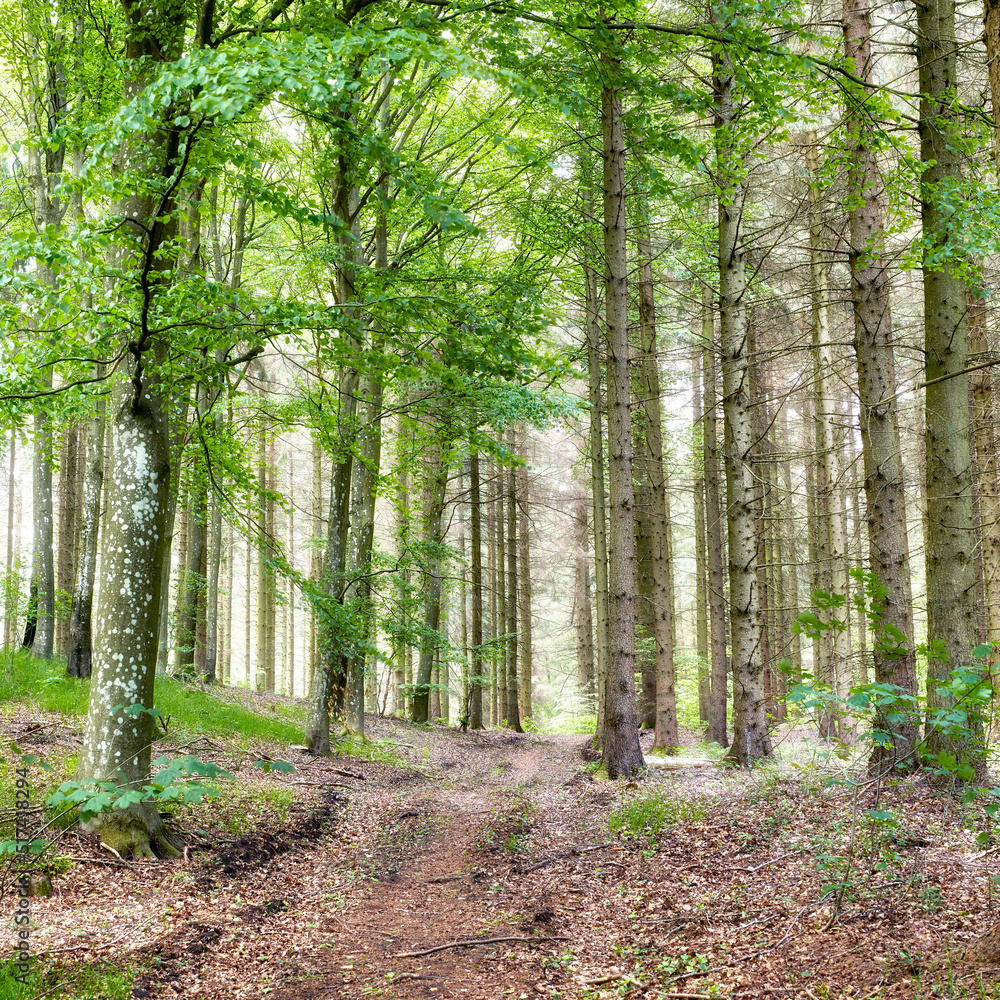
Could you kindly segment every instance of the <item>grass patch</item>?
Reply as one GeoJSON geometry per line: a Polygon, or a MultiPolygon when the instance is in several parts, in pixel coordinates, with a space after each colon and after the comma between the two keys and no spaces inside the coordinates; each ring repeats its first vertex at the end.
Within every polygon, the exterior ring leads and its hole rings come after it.
{"type": "MultiPolygon", "coordinates": [[[[270,739],[294,744],[300,742],[305,720],[305,711],[301,706],[268,703],[265,715],[238,703],[235,694],[224,688],[214,690],[186,683],[170,676],[157,676],[155,687],[155,707],[165,716],[170,716],[170,734],[203,734],[247,741],[270,739]]],[[[32,705],[43,711],[60,713],[69,716],[86,716],[89,701],[90,681],[65,677],[65,663],[57,660],[42,662],[20,651],[0,657],[0,702],[32,705]]]]}
{"type": "Polygon", "coordinates": [[[620,835],[625,839],[647,841],[651,846],[678,825],[704,820],[707,812],[707,803],[697,799],[671,799],[661,790],[655,789],[649,792],[633,796],[622,803],[609,816],[609,830],[612,835],[620,835]]]}
{"type": "Polygon", "coordinates": [[[127,1000],[131,995],[135,972],[108,964],[89,966],[70,966],[59,964],[39,964],[39,959],[31,958],[26,982],[18,982],[18,970],[10,958],[0,962],[0,995],[6,1000],[30,1000],[43,994],[50,1000],[127,1000]]]}

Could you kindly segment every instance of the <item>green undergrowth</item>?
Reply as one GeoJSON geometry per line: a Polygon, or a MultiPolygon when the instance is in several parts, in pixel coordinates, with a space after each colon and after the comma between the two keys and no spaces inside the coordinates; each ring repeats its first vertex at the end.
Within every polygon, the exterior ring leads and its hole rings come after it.
{"type": "Polygon", "coordinates": [[[33,1000],[44,995],[49,1000],[127,1000],[131,997],[135,971],[108,964],[89,966],[74,966],[61,963],[44,962],[31,956],[26,981],[18,981],[19,971],[11,958],[0,962],[0,996],[7,1000],[33,1000]]]}
{"type": "Polygon", "coordinates": [[[659,788],[632,794],[609,814],[609,829],[611,834],[627,840],[645,842],[653,848],[660,839],[678,826],[703,820],[707,813],[707,803],[699,799],[671,798],[659,788]]]}
{"type": "MultiPolygon", "coordinates": [[[[212,689],[187,683],[169,676],[157,676],[155,690],[155,706],[169,721],[169,734],[187,736],[203,734],[237,741],[275,740],[287,743],[300,742],[305,719],[304,709],[298,705],[288,705],[277,702],[262,702],[264,712],[258,712],[238,702],[239,695],[229,688],[212,689]]],[[[65,662],[36,660],[23,652],[9,653],[0,656],[0,702],[33,705],[42,711],[55,712],[69,716],[86,716],[91,681],[65,677],[65,662]]]]}

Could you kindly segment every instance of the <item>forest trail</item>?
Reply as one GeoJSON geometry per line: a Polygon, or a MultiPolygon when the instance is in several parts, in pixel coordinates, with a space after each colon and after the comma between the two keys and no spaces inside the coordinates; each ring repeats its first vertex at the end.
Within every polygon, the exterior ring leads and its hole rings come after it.
{"type": "MultiPolygon", "coordinates": [[[[501,730],[473,733],[372,719],[372,758],[310,758],[278,743],[240,749],[208,740],[186,747],[236,775],[220,799],[177,818],[190,849],[176,861],[116,861],[94,838],[72,831],[59,849],[78,863],[54,877],[55,895],[32,901],[33,949],[91,967],[110,962],[136,970],[130,1000],[317,1000],[321,998],[570,1000],[694,998],[914,998],[939,983],[939,996],[998,996],[996,967],[974,967],[954,957],[997,917],[988,881],[996,867],[977,850],[968,815],[920,779],[882,790],[877,808],[894,821],[859,827],[849,892],[834,923],[828,884],[841,871],[852,832],[849,798],[801,764],[746,773],[703,766],[651,773],[635,782],[596,781],[588,768],[582,735],[520,735],[501,730]],[[262,773],[253,760],[293,761],[296,771],[262,773]],[[628,836],[614,827],[622,816],[644,817],[628,836]],[[443,948],[472,939],[485,943],[443,948]]],[[[70,748],[79,738],[69,727],[36,727],[26,718],[12,721],[11,736],[34,752],[70,748]]],[[[687,730],[684,743],[694,749],[700,734],[687,730]]],[[[860,798],[859,810],[873,809],[875,800],[860,798]]]]}
{"type": "Polygon", "coordinates": [[[534,878],[515,860],[526,837],[543,821],[542,813],[558,798],[558,790],[579,768],[578,748],[586,738],[473,733],[438,736],[425,773],[433,777],[400,802],[402,807],[392,823],[384,861],[370,888],[352,899],[340,913],[340,933],[331,936],[327,964],[305,981],[274,993],[279,1000],[331,997],[531,997],[540,980],[537,945],[507,940],[484,946],[446,948],[425,956],[399,957],[402,953],[423,951],[456,941],[477,938],[555,938],[555,914],[534,878]]]}

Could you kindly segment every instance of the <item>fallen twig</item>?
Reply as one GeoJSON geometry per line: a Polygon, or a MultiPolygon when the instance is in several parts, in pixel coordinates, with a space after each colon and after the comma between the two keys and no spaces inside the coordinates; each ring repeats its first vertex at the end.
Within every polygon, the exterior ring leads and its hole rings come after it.
{"type": "Polygon", "coordinates": [[[508,942],[539,943],[571,940],[566,936],[534,937],[512,936],[481,939],[462,940],[451,942],[420,951],[399,953],[392,957],[398,958],[421,957],[437,952],[453,948],[485,945],[508,942]]]}
{"type": "Polygon", "coordinates": [[[353,788],[353,786],[339,782],[320,782],[298,781],[290,781],[286,784],[297,786],[325,788],[332,787],[353,788]]]}

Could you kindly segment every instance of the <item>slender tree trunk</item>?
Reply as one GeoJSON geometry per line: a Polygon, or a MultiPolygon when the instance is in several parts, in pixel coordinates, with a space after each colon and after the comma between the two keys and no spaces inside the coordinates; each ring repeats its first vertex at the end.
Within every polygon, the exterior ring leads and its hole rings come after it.
{"type": "Polygon", "coordinates": [[[35,616],[35,633],[31,648],[32,656],[44,659],[52,659],[54,649],[55,582],[53,554],[53,499],[52,494],[51,433],[49,417],[40,409],[34,416],[33,458],[33,580],[36,591],[35,616]]]}
{"type": "MultiPolygon", "coordinates": [[[[507,725],[516,732],[523,732],[520,715],[519,678],[518,670],[519,628],[519,592],[521,585],[518,575],[517,494],[515,469],[513,465],[507,470],[507,529],[506,533],[507,573],[506,605],[507,609],[507,652],[506,665],[507,687],[507,725]]],[[[508,432],[508,447],[512,454],[516,454],[514,431],[512,427],[508,432]]]]}
{"type": "Polygon", "coordinates": [[[481,486],[480,479],[479,452],[473,448],[470,458],[471,605],[471,636],[472,652],[469,726],[473,729],[484,729],[483,716],[482,678],[485,670],[482,651],[483,635],[482,527],[481,486]]]}
{"type": "MultiPolygon", "coordinates": [[[[634,478],[635,482],[635,519],[636,579],[635,583],[637,655],[636,672],[639,676],[639,723],[641,729],[654,729],[656,722],[657,665],[655,631],[655,614],[653,581],[652,494],[647,463],[643,461],[646,452],[644,420],[635,420],[633,424],[633,453],[636,457],[634,478]]],[[[635,407],[641,411],[644,388],[641,379],[632,379],[635,407]]]]}
{"type": "Polygon", "coordinates": [[[600,350],[601,337],[598,298],[597,274],[588,266],[585,271],[586,330],[589,386],[589,412],[590,474],[593,503],[594,561],[596,617],[595,621],[597,738],[599,743],[603,738],[608,654],[609,616],[607,531],[602,414],[600,350]]]}
{"type": "Polygon", "coordinates": [[[725,596],[725,580],[726,566],[724,532],[724,517],[722,510],[717,421],[717,386],[713,305],[711,288],[705,285],[702,298],[703,340],[704,344],[702,358],[705,391],[704,416],[704,450],[706,513],[706,528],[708,547],[708,593],[711,646],[711,677],[708,740],[722,747],[729,747],[727,728],[728,680],[727,630],[725,596]]]}
{"type": "Polygon", "coordinates": [[[8,462],[7,529],[4,605],[4,647],[13,643],[16,635],[16,603],[11,592],[14,587],[15,519],[16,494],[17,494],[15,473],[16,469],[16,435],[11,431],[9,442],[8,462]]]}
{"type": "Polygon", "coordinates": [[[212,501],[209,537],[209,549],[206,591],[205,644],[205,659],[203,676],[207,684],[216,684],[218,677],[219,627],[219,582],[222,553],[222,512],[219,498],[215,496],[212,501]]]}
{"type": "Polygon", "coordinates": [[[593,629],[593,610],[591,596],[588,511],[586,501],[579,501],[575,508],[575,539],[576,543],[574,612],[577,640],[578,688],[585,711],[593,711],[595,699],[595,675],[593,629]]]}
{"type": "Polygon", "coordinates": [[[361,651],[352,656],[347,669],[348,696],[346,721],[348,728],[360,736],[364,736],[365,649],[373,633],[372,589],[370,571],[374,545],[375,505],[381,459],[381,421],[383,390],[380,377],[366,377],[360,389],[361,400],[360,459],[355,473],[351,508],[355,518],[348,561],[348,572],[354,576],[349,582],[345,601],[356,608],[362,622],[359,637],[361,651]]]}
{"type": "Polygon", "coordinates": [[[656,320],[652,268],[652,246],[644,218],[637,239],[637,250],[640,263],[639,303],[641,374],[645,453],[642,461],[648,471],[650,498],[654,632],[656,648],[656,671],[655,698],[656,714],[654,748],[672,752],[679,744],[676,711],[674,653],[676,642],[674,610],[672,541],[670,535],[669,489],[663,446],[660,379],[656,335],[656,320]]]}
{"type": "MultiPolygon", "coordinates": [[[[695,536],[695,557],[696,577],[695,600],[696,652],[698,660],[698,699],[700,720],[707,725],[710,716],[711,684],[708,629],[707,538],[705,518],[705,467],[703,456],[695,450],[693,457],[693,482],[692,486],[695,536]]],[[[692,408],[692,418],[696,439],[701,434],[703,444],[704,424],[701,349],[697,347],[692,354],[692,380],[694,388],[692,408]]]]}
{"type": "Polygon", "coordinates": [[[429,721],[429,696],[435,651],[440,647],[438,628],[440,620],[443,571],[441,551],[444,541],[443,515],[449,467],[448,454],[451,442],[451,427],[446,423],[432,428],[433,445],[428,461],[427,497],[424,535],[427,563],[425,578],[423,625],[418,668],[414,686],[412,721],[420,723],[429,721]]]}
{"type": "Polygon", "coordinates": [[[489,687],[490,723],[494,728],[500,725],[499,700],[499,676],[497,642],[501,633],[499,622],[499,597],[502,580],[498,580],[497,517],[495,477],[495,462],[489,464],[491,484],[488,489],[489,499],[487,503],[487,526],[488,576],[490,583],[489,608],[489,638],[492,642],[489,665],[490,681],[489,687]]]}
{"type": "Polygon", "coordinates": [[[615,88],[619,60],[604,54],[601,65],[605,76],[601,97],[604,163],[603,196],[606,332],[607,355],[610,534],[608,549],[609,628],[605,715],[603,737],[603,757],[609,778],[627,777],[642,771],[646,765],[639,745],[634,683],[635,655],[635,601],[633,588],[635,576],[634,497],[630,416],[625,179],[625,151],[620,90],[615,88]]]}
{"type": "Polygon", "coordinates": [[[757,550],[755,523],[760,512],[756,507],[751,453],[753,442],[746,308],[745,252],[741,231],[746,190],[744,157],[738,154],[733,130],[732,61],[727,51],[714,58],[716,157],[719,190],[719,251],[721,338],[729,551],[730,613],[733,666],[734,739],[728,756],[743,767],[772,754],[767,724],[760,652],[760,611],[757,590],[757,550]]]}
{"type": "MultiPolygon", "coordinates": [[[[813,410],[816,440],[816,486],[818,553],[821,566],[821,590],[829,594],[847,597],[847,583],[843,519],[837,492],[839,474],[834,426],[835,407],[831,394],[830,377],[834,371],[828,315],[828,272],[823,236],[825,226],[818,187],[819,162],[814,133],[805,158],[812,179],[809,192],[812,318],[812,332],[814,355],[814,395],[813,410]]],[[[824,673],[816,678],[829,685],[835,695],[846,696],[850,681],[847,653],[848,634],[846,629],[832,628],[822,633],[824,673]]],[[[820,733],[825,737],[841,735],[841,715],[832,708],[821,713],[820,733]]]]}
{"type": "Polygon", "coordinates": [[[504,485],[504,474],[498,463],[494,460],[495,533],[496,538],[497,636],[498,642],[496,671],[497,675],[497,718],[509,726],[508,667],[508,631],[510,620],[508,605],[508,574],[506,569],[507,547],[509,543],[506,536],[506,501],[504,485]]]}
{"type": "Polygon", "coordinates": [[[527,437],[523,428],[519,434],[519,451],[523,464],[518,466],[516,475],[519,560],[519,604],[520,626],[519,644],[520,656],[519,698],[519,713],[522,723],[532,717],[533,648],[532,635],[532,590],[530,528],[531,523],[527,461],[527,437]]]}
{"type": "Polygon", "coordinates": [[[67,676],[90,677],[92,668],[92,613],[101,511],[101,504],[104,470],[105,402],[99,399],[87,428],[81,528],[67,654],[67,676]]]}
{"type": "Polygon", "coordinates": [[[235,532],[231,523],[227,528],[225,619],[225,629],[222,640],[222,684],[230,684],[231,676],[234,594],[235,584],[235,532]]]}
{"type": "MultiPolygon", "coordinates": [[[[56,589],[64,601],[71,596],[74,588],[78,538],[81,478],[79,468],[81,428],[74,424],[67,428],[63,442],[59,481],[59,517],[56,589]]],[[[55,625],[55,650],[60,655],[68,655],[69,618],[65,613],[57,614],[55,625]]]]}

